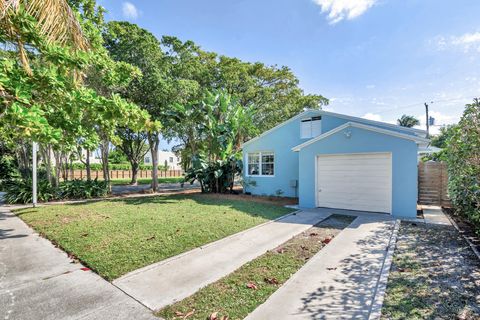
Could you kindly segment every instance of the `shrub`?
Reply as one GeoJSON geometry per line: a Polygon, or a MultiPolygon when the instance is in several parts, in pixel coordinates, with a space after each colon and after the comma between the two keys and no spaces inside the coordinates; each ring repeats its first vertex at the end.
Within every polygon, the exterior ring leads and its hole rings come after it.
{"type": "MultiPolygon", "coordinates": [[[[108,184],[104,181],[90,180],[92,181],[76,180],[62,182],[58,188],[53,187],[46,179],[39,179],[37,186],[37,200],[40,202],[47,202],[52,200],[69,199],[84,199],[102,197],[108,194],[108,184]]],[[[32,202],[32,179],[18,179],[7,182],[5,186],[6,194],[4,197],[5,202],[9,204],[23,204],[32,202]]]]}
{"type": "MultiPolygon", "coordinates": [[[[17,179],[15,180],[11,180],[5,183],[5,189],[6,193],[4,196],[4,201],[9,204],[16,204],[21,203],[23,204],[32,202],[33,195],[32,188],[32,179],[17,179]]],[[[57,198],[57,193],[55,189],[48,181],[44,180],[39,180],[37,186],[37,197],[38,201],[42,202],[46,202],[57,198]]]]}
{"type": "Polygon", "coordinates": [[[59,190],[60,198],[65,199],[84,199],[102,197],[108,194],[108,185],[106,181],[100,181],[96,180],[85,181],[87,180],[73,180],[64,182],[60,185],[59,190]]]}
{"type": "Polygon", "coordinates": [[[232,188],[235,176],[241,174],[242,170],[242,161],[237,159],[238,158],[234,155],[225,160],[207,161],[201,157],[197,156],[192,157],[192,167],[186,171],[184,180],[192,183],[197,180],[200,183],[202,192],[222,193],[226,192],[229,188],[232,188]]]}
{"type": "Polygon", "coordinates": [[[475,225],[478,234],[480,231],[480,101],[476,98],[473,103],[467,105],[463,115],[459,123],[455,128],[453,133],[447,141],[447,145],[446,158],[449,176],[449,194],[457,213],[464,216],[475,225]]]}

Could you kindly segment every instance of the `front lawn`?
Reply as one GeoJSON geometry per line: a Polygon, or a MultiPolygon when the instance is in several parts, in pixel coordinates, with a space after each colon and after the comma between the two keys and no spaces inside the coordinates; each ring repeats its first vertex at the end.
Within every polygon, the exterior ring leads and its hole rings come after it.
{"type": "Polygon", "coordinates": [[[452,226],[442,226],[420,225],[403,222],[400,229],[394,258],[389,277],[384,305],[382,311],[382,319],[459,319],[466,320],[480,319],[480,262],[462,236],[452,226]]]}
{"type": "Polygon", "coordinates": [[[50,205],[33,209],[23,209],[15,213],[36,230],[68,252],[75,256],[92,269],[108,280],[113,280],[128,272],[181,253],[246,229],[288,213],[293,210],[276,205],[198,194],[189,195],[167,195],[163,196],[100,201],[80,204],[58,205],[50,205]]]}

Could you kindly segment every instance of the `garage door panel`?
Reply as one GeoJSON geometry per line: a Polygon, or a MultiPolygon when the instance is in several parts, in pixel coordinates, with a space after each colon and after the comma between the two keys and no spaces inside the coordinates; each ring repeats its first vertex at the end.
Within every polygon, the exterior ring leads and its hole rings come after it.
{"type": "Polygon", "coordinates": [[[330,207],[354,210],[370,211],[391,213],[392,177],[391,168],[391,154],[387,153],[381,154],[358,154],[336,155],[320,155],[317,159],[317,205],[323,207],[330,207]]]}

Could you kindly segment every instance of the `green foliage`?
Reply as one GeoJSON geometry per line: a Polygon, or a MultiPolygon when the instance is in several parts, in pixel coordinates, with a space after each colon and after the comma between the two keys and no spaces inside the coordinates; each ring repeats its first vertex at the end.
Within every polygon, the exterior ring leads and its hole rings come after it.
{"type": "Polygon", "coordinates": [[[126,156],[125,155],[120,149],[116,148],[110,152],[109,155],[109,162],[112,164],[119,164],[124,163],[128,161],[126,156]]]}
{"type": "Polygon", "coordinates": [[[455,133],[456,125],[447,125],[449,126],[442,127],[440,128],[440,132],[439,134],[432,137],[431,138],[431,145],[440,148],[446,148],[447,146],[447,142],[454,133],[455,133]]]}
{"type": "Polygon", "coordinates": [[[95,180],[85,181],[87,180],[75,180],[67,181],[61,184],[59,188],[59,197],[63,199],[85,199],[102,197],[107,195],[109,190],[107,181],[99,181],[95,180]]]}
{"type": "Polygon", "coordinates": [[[188,136],[187,142],[184,149],[187,153],[182,154],[183,160],[189,159],[191,166],[186,172],[186,181],[199,181],[203,192],[224,192],[233,186],[234,177],[242,171],[240,151],[240,146],[245,136],[256,130],[253,124],[254,112],[254,106],[242,106],[238,100],[224,91],[217,91],[212,93],[207,92],[201,101],[193,104],[183,105],[176,105],[176,112],[172,116],[188,136]]]}
{"type": "MultiPolygon", "coordinates": [[[[53,187],[49,181],[45,179],[39,179],[37,186],[37,198],[39,202],[47,202],[52,200],[71,199],[84,199],[102,197],[107,195],[109,189],[106,181],[102,181],[92,180],[88,181],[80,180],[73,180],[64,182],[57,188],[53,187]]],[[[5,202],[10,204],[23,203],[23,204],[32,202],[32,181],[29,177],[28,179],[17,179],[8,181],[5,185],[6,194],[4,197],[5,202]]]]}
{"type": "MultiPolygon", "coordinates": [[[[32,202],[32,179],[14,179],[16,180],[11,180],[5,183],[5,187],[4,188],[6,193],[4,197],[5,202],[9,204],[14,204],[19,203],[23,204],[32,202]]],[[[37,197],[38,201],[42,202],[46,202],[57,198],[57,192],[47,180],[39,180],[37,186],[37,197]]]]}
{"type": "Polygon", "coordinates": [[[480,103],[479,99],[474,99],[473,103],[467,105],[462,117],[458,125],[452,128],[451,136],[447,141],[447,161],[449,177],[449,194],[458,213],[464,216],[468,219],[476,226],[477,232],[480,232],[480,103]]]}
{"type": "Polygon", "coordinates": [[[224,193],[233,186],[233,183],[235,176],[240,175],[242,171],[242,161],[233,156],[223,160],[207,161],[200,157],[194,156],[191,167],[185,172],[185,181],[192,183],[197,180],[201,186],[202,192],[224,193]]]}
{"type": "Polygon", "coordinates": [[[397,121],[398,125],[405,127],[409,127],[410,128],[420,124],[420,121],[416,118],[413,116],[403,114],[397,121]]]}

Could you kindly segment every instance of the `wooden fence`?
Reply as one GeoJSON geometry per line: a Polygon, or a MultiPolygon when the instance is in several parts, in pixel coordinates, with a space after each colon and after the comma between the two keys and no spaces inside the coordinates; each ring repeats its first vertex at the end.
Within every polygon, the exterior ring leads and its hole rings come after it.
{"type": "Polygon", "coordinates": [[[438,162],[420,162],[418,166],[418,200],[419,204],[445,206],[452,206],[448,195],[448,176],[446,164],[438,162]]]}
{"type": "MultiPolygon", "coordinates": [[[[132,175],[131,170],[110,170],[110,177],[112,180],[117,179],[131,179],[132,175]]],[[[159,170],[157,175],[161,178],[165,177],[169,178],[170,177],[179,177],[183,176],[183,170],[169,170],[165,171],[163,170],[159,170]]],[[[86,179],[87,173],[86,175],[86,170],[73,170],[73,178],[78,179],[86,179]]],[[[151,178],[151,170],[139,170],[137,175],[138,179],[145,178],[151,178]]],[[[91,170],[91,175],[92,179],[96,178],[102,180],[104,177],[102,170],[91,170]]],[[[71,179],[72,175],[69,171],[69,178],[71,179]]]]}

